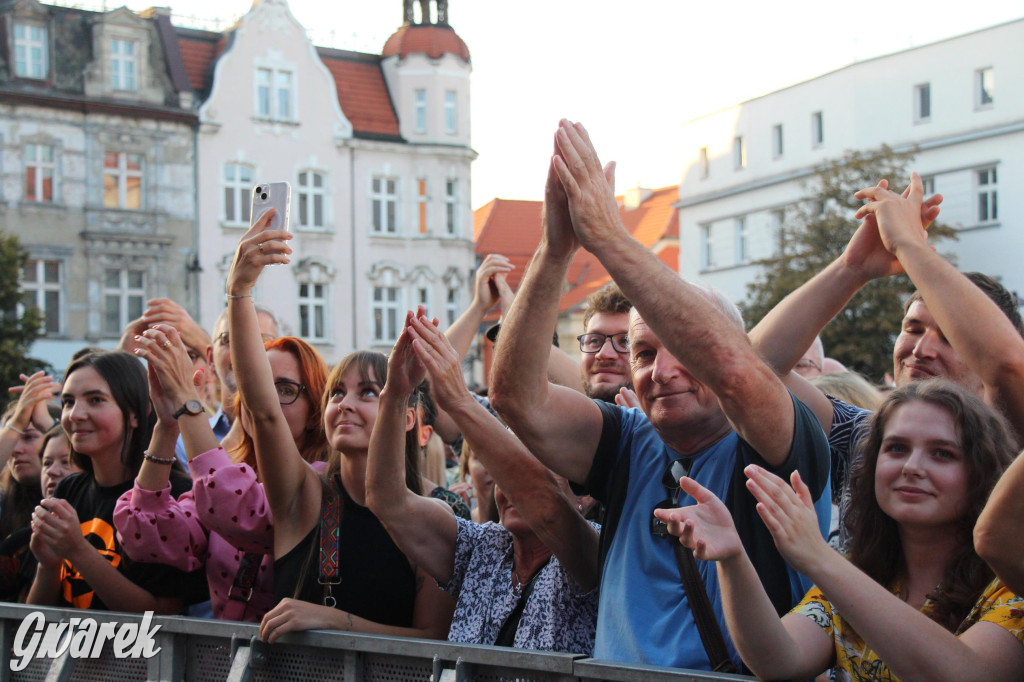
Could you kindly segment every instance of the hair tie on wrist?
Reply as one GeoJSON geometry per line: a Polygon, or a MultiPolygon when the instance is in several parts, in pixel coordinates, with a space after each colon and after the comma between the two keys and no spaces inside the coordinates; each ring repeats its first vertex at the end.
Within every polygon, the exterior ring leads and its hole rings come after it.
{"type": "Polygon", "coordinates": [[[143,454],[144,459],[158,464],[168,465],[172,465],[177,459],[173,457],[169,458],[163,458],[152,455],[146,450],[143,454]]]}
{"type": "Polygon", "coordinates": [[[240,295],[236,295],[226,294],[228,300],[234,299],[251,298],[253,298],[251,294],[240,295]]]}
{"type": "Polygon", "coordinates": [[[21,430],[14,426],[13,421],[8,421],[6,425],[8,427],[19,435],[23,436],[27,435],[25,431],[21,430]]]}

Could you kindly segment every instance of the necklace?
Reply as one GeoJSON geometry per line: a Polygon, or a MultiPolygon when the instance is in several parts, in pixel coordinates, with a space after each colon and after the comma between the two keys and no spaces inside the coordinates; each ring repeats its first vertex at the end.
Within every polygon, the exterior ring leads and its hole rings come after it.
{"type": "Polygon", "coordinates": [[[513,571],[513,578],[514,582],[513,587],[513,595],[516,597],[520,597],[524,586],[519,576],[516,568],[514,566],[513,571]]]}

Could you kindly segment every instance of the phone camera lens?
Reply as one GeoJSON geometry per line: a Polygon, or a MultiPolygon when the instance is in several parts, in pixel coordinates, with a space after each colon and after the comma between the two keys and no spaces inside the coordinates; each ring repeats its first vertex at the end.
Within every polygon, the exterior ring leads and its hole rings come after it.
{"type": "Polygon", "coordinates": [[[255,190],[256,193],[259,194],[262,192],[262,188],[261,186],[257,186],[255,190]]]}
{"type": "Polygon", "coordinates": [[[267,198],[267,194],[262,192],[261,197],[262,200],[266,200],[267,198]]]}

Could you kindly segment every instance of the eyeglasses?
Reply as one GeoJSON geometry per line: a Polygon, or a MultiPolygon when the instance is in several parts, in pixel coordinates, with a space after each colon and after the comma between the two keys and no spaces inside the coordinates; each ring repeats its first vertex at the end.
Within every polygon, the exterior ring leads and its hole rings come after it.
{"type": "Polygon", "coordinates": [[[663,475],[662,483],[666,490],[668,497],[652,509],[650,521],[650,532],[657,537],[670,537],[666,523],[654,516],[654,510],[661,509],[672,509],[677,507],[680,494],[679,479],[688,475],[693,461],[689,458],[680,458],[671,462],[663,475]]]}
{"type": "Polygon", "coordinates": [[[595,354],[601,351],[604,346],[606,341],[610,340],[613,348],[616,352],[623,353],[629,353],[628,339],[626,331],[618,334],[608,335],[597,333],[585,333],[577,337],[581,352],[589,354],[595,354]]]}
{"type": "MultiPolygon", "coordinates": [[[[229,332],[225,331],[217,335],[214,340],[216,344],[227,347],[230,346],[230,337],[229,332]]],[[[270,334],[261,334],[262,340],[265,342],[274,341],[277,337],[270,334]]]]}
{"type": "Polygon", "coordinates": [[[274,382],[279,399],[279,403],[283,406],[290,405],[294,403],[305,388],[302,384],[290,380],[280,379],[274,382]]]}
{"type": "Polygon", "coordinates": [[[821,371],[821,367],[819,367],[817,363],[810,359],[806,358],[802,358],[795,366],[796,369],[808,369],[812,368],[821,371]]]}

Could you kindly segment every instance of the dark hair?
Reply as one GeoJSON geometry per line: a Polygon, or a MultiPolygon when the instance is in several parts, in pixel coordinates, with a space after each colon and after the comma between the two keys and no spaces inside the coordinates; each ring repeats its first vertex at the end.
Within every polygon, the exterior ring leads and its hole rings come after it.
{"type": "Polygon", "coordinates": [[[587,300],[583,318],[583,327],[585,332],[592,316],[599,313],[608,314],[615,314],[628,313],[632,307],[631,303],[614,281],[610,281],[589,296],[587,300]]]}
{"type": "MultiPolygon", "coordinates": [[[[10,466],[13,459],[13,454],[0,474],[0,523],[0,541],[17,529],[29,526],[31,521],[33,510],[42,498],[40,483],[38,476],[34,481],[20,481],[15,478],[10,466]]],[[[13,415],[16,403],[12,403],[0,419],[0,423],[6,424],[13,415]]],[[[28,429],[36,429],[33,423],[29,422],[28,429]]]]}
{"type": "Polygon", "coordinates": [[[977,519],[994,485],[1017,451],[1017,444],[1006,419],[962,387],[942,378],[911,383],[891,392],[871,419],[869,432],[860,442],[855,466],[851,476],[851,501],[846,523],[850,533],[849,556],[854,564],[883,586],[891,586],[898,578],[903,567],[903,555],[897,522],[883,512],[875,497],[875,476],[878,458],[888,421],[897,408],[908,403],[922,401],[944,409],[953,419],[968,471],[967,508],[963,510],[957,529],[958,545],[945,570],[941,585],[929,597],[933,603],[929,616],[952,632],[961,623],[994,575],[974,549],[972,532],[977,519]]]}
{"type": "Polygon", "coordinates": [[[418,396],[418,404],[423,413],[422,423],[433,428],[436,424],[438,409],[430,389],[430,385],[428,380],[424,380],[417,388],[416,393],[418,396]]]}
{"type": "MultiPolygon", "coordinates": [[[[146,371],[138,359],[123,351],[100,351],[81,354],[69,364],[64,374],[64,381],[74,372],[84,367],[92,367],[108,385],[111,395],[122,414],[125,437],[121,447],[120,461],[131,473],[132,477],[137,475],[143,460],[143,454],[150,441],[155,420],[155,412],[150,408],[148,382],[146,371]],[[138,425],[133,428],[130,423],[133,415],[138,425]]],[[[90,457],[77,452],[71,444],[71,461],[83,471],[92,474],[93,466],[90,457]]]]}
{"type": "MultiPolygon", "coordinates": [[[[322,412],[324,404],[321,398],[325,391],[327,380],[327,366],[321,355],[308,342],[296,337],[287,336],[264,342],[266,351],[277,350],[290,353],[297,361],[299,365],[300,381],[304,386],[310,401],[311,406],[300,454],[304,460],[311,463],[326,460],[328,450],[324,428],[322,412]]],[[[243,430],[239,443],[230,453],[232,460],[237,463],[245,463],[252,467],[259,478],[259,471],[256,460],[254,443],[251,436],[243,430]]],[[[235,415],[239,414],[243,404],[241,391],[235,393],[235,415]]]]}
{"type": "MultiPolygon", "coordinates": [[[[964,275],[990,298],[1008,318],[1018,333],[1024,338],[1024,322],[1019,310],[1020,301],[1014,293],[1008,290],[994,278],[979,272],[965,272],[964,275]]],[[[907,300],[904,306],[904,316],[914,302],[923,301],[923,296],[916,289],[907,300]]]]}

